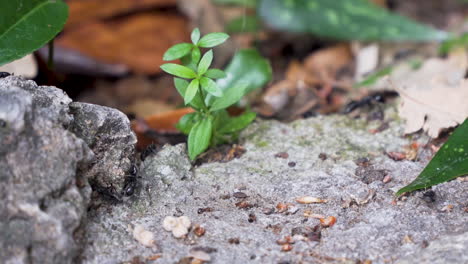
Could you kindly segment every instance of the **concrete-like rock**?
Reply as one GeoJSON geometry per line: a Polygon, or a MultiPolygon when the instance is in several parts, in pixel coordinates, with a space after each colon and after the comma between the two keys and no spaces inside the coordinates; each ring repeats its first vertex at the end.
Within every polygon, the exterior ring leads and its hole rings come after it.
{"type": "Polygon", "coordinates": [[[398,264],[411,264],[415,263],[422,264],[453,264],[468,263],[468,231],[459,235],[454,235],[444,236],[441,238],[430,243],[430,244],[427,248],[419,250],[416,253],[396,262],[398,264]]]}
{"type": "Polygon", "coordinates": [[[416,253],[430,242],[448,234],[462,234],[468,231],[465,208],[468,201],[467,181],[454,180],[434,187],[435,197],[428,199],[420,191],[397,201],[393,193],[415,178],[431,157],[430,150],[421,150],[417,161],[394,161],[383,153],[393,151],[402,151],[404,146],[416,141],[422,144],[428,142],[426,137],[402,137],[403,129],[391,107],[385,114],[390,128],[378,133],[369,132],[381,124],[377,121],[368,123],[363,119],[352,119],[345,116],[318,117],[285,124],[273,121],[259,121],[242,133],[241,142],[247,151],[243,156],[227,163],[204,164],[191,170],[183,145],[165,148],[159,153],[146,159],[140,169],[139,190],[133,198],[115,206],[103,206],[92,211],[87,229],[87,242],[83,256],[83,263],[117,263],[139,259],[143,261],[158,257],[157,263],[174,263],[188,260],[191,251],[202,251],[209,254],[212,263],[353,263],[370,259],[374,263],[389,263],[416,253]],[[192,224],[192,230],[186,238],[177,239],[163,228],[162,223],[165,216],[188,216],[192,224]],[[138,243],[132,236],[132,228],[139,224],[146,230],[154,233],[155,247],[148,248],[138,243]],[[321,223],[313,215],[334,216],[338,221],[331,227],[313,229],[321,223]],[[294,200],[302,195],[326,199],[327,203],[311,204],[299,204],[294,200]],[[294,235],[294,244],[278,246],[277,241],[294,235]],[[193,233],[197,224],[207,231],[200,237],[193,233]],[[445,210],[448,204],[454,207],[450,210],[445,210]],[[369,166],[362,158],[370,159],[369,166]]]}
{"type": "Polygon", "coordinates": [[[68,114],[68,105],[72,100],[62,91],[53,87],[38,87],[34,82],[11,76],[0,80],[0,249],[0,263],[70,263],[81,251],[73,237],[85,217],[91,189],[81,172],[92,159],[92,153],[84,142],[66,129],[72,120],[72,116],[68,114]]]}
{"type": "Polygon", "coordinates": [[[85,141],[95,154],[95,158],[93,164],[86,173],[87,177],[92,181],[93,187],[100,192],[117,200],[121,200],[122,193],[125,183],[125,178],[129,176],[129,172],[132,162],[136,141],[136,137],[131,129],[129,120],[123,113],[115,109],[86,103],[74,102],[70,104],[70,113],[73,115],[74,119],[69,129],[76,135],[85,141]]]}

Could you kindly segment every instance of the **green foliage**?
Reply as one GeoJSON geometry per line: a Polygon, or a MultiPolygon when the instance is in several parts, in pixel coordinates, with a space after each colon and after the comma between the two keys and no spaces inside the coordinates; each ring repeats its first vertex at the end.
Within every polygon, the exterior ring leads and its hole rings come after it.
{"type": "Polygon", "coordinates": [[[4,1],[1,6],[0,11],[0,65],[4,64],[23,57],[28,54],[38,49],[47,43],[61,31],[68,17],[68,7],[62,0],[15,0],[13,1],[4,1]]]}
{"type": "Polygon", "coordinates": [[[244,6],[252,8],[256,7],[258,1],[256,0],[212,0],[215,4],[226,5],[235,5],[244,6]]]}
{"type": "Polygon", "coordinates": [[[439,48],[439,52],[444,55],[448,54],[451,51],[457,48],[463,48],[468,49],[468,33],[465,33],[460,36],[455,37],[443,42],[439,48]]]}
{"type": "Polygon", "coordinates": [[[398,191],[395,195],[400,195],[407,192],[425,188],[454,179],[454,178],[468,174],[468,141],[467,137],[468,133],[468,118],[464,123],[457,128],[449,138],[446,143],[442,146],[420,175],[411,183],[398,191]]]}
{"type": "Polygon", "coordinates": [[[252,15],[245,15],[247,16],[243,16],[237,17],[233,19],[226,24],[225,29],[228,33],[254,33],[260,31],[262,27],[260,19],[256,16],[252,15]]]}
{"type": "Polygon", "coordinates": [[[190,159],[194,160],[197,156],[205,151],[208,147],[227,142],[237,138],[238,133],[252,122],[256,116],[255,112],[247,111],[238,117],[232,117],[227,113],[226,108],[236,103],[247,93],[252,90],[260,87],[271,79],[271,69],[267,61],[254,50],[242,50],[236,54],[225,72],[218,69],[210,69],[213,59],[213,51],[209,50],[202,55],[200,48],[212,48],[226,41],[229,36],[224,33],[211,33],[201,37],[198,28],[191,33],[191,43],[181,43],[170,48],[163,56],[164,60],[181,59],[182,65],[167,63],[161,66],[162,70],[177,77],[174,81],[175,86],[180,95],[184,98],[185,104],[195,109],[195,113],[188,114],[181,118],[177,126],[180,131],[188,135],[188,151],[190,159]],[[217,83],[213,79],[218,79],[217,83]]]}
{"type": "Polygon", "coordinates": [[[318,36],[327,37],[337,39],[370,41],[375,40],[398,41],[418,41],[443,40],[450,36],[448,33],[431,28],[413,21],[400,15],[394,14],[366,0],[261,0],[257,8],[257,13],[270,25],[278,29],[296,32],[301,32],[312,33],[318,36]]]}

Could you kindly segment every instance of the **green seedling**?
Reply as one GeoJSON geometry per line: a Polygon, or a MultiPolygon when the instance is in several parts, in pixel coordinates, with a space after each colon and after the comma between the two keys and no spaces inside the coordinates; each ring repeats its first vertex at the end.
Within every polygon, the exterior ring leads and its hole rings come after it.
{"type": "Polygon", "coordinates": [[[236,139],[239,132],[254,120],[256,116],[255,112],[247,111],[239,116],[233,117],[229,115],[226,109],[237,102],[248,92],[247,85],[240,84],[236,87],[231,87],[225,90],[220,89],[215,80],[225,78],[226,74],[221,69],[210,69],[213,58],[213,51],[209,49],[224,43],[229,37],[226,33],[211,33],[201,37],[200,32],[196,27],[191,34],[192,43],[183,43],[177,44],[168,49],[162,58],[166,61],[180,59],[181,64],[169,63],[160,66],[163,71],[175,76],[174,81],[175,87],[184,99],[185,104],[193,108],[195,112],[183,116],[177,125],[178,130],[188,135],[188,151],[190,159],[194,160],[210,146],[228,142],[236,139]],[[209,50],[202,55],[202,48],[209,50]]]}

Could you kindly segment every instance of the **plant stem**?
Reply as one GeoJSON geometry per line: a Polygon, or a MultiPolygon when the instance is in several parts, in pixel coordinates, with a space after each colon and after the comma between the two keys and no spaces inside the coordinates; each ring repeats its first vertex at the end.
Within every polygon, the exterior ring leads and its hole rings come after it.
{"type": "Polygon", "coordinates": [[[48,63],[47,63],[50,70],[53,70],[54,66],[54,42],[55,38],[53,38],[48,44],[48,63]]]}

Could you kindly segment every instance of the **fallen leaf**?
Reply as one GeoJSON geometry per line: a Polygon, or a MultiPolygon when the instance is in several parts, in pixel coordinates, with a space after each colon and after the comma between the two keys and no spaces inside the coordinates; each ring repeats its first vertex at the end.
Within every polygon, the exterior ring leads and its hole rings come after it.
{"type": "Polygon", "coordinates": [[[450,55],[447,59],[442,59],[436,58],[430,59],[423,64],[421,68],[403,79],[397,79],[390,77],[390,81],[402,98],[402,101],[399,107],[399,113],[406,121],[405,134],[412,133],[417,131],[421,128],[428,133],[431,137],[436,138],[443,129],[453,127],[463,122],[468,116],[468,79],[464,78],[467,69],[468,63],[467,55],[465,51],[458,50],[450,55]]]}
{"type": "Polygon", "coordinates": [[[175,6],[178,0],[137,0],[139,1],[131,0],[80,0],[78,1],[68,1],[67,3],[69,7],[69,17],[67,21],[66,28],[82,23],[86,23],[91,20],[107,18],[122,14],[150,8],[159,7],[175,6]]]}
{"type": "Polygon", "coordinates": [[[181,16],[159,13],[150,12],[133,15],[124,20],[100,22],[93,22],[70,29],[57,39],[56,44],[62,47],[78,51],[85,55],[107,63],[116,64],[125,64],[132,70],[137,73],[148,74],[155,74],[161,72],[159,67],[163,62],[162,58],[165,51],[171,46],[177,43],[188,41],[189,35],[187,21],[181,16]]]}

